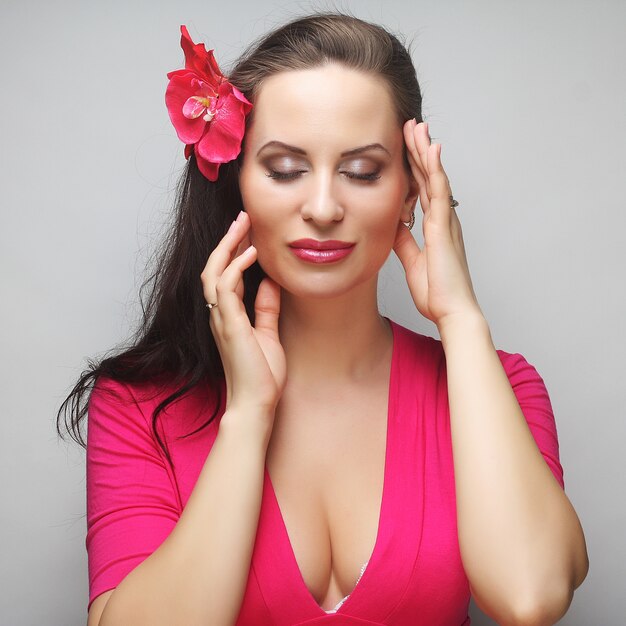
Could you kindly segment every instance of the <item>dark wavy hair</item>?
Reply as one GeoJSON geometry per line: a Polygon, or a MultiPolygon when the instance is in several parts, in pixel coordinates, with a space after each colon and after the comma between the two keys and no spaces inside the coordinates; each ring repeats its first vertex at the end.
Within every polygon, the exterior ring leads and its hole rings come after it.
{"type": "MultiPolygon", "coordinates": [[[[200,173],[194,155],[189,158],[176,190],[174,219],[151,272],[141,288],[142,321],[130,342],[98,360],[91,360],[59,409],[57,416],[57,432],[63,439],[63,430],[77,443],[87,448],[79,426],[87,413],[89,397],[98,378],[105,377],[124,383],[166,382],[174,390],[154,409],[151,429],[170,464],[172,460],[156,429],[157,418],[166,407],[189,392],[200,383],[216,384],[224,376],[221,360],[209,326],[200,277],[209,253],[214,249],[243,206],[238,184],[240,159],[221,165],[217,182],[210,182],[200,173]]],[[[265,35],[246,50],[229,73],[229,79],[253,103],[265,79],[280,72],[305,69],[336,63],[383,78],[390,89],[400,125],[414,117],[420,123],[422,96],[409,50],[396,36],[379,26],[343,13],[316,13],[292,21],[265,35]]],[[[254,324],[254,300],[264,272],[256,262],[244,274],[244,303],[250,319],[254,324]]],[[[217,415],[221,401],[219,390],[222,385],[214,385],[218,391],[216,404],[210,419],[184,438],[209,425],[217,415]]],[[[245,122],[249,126],[254,117],[254,107],[245,122]]]]}

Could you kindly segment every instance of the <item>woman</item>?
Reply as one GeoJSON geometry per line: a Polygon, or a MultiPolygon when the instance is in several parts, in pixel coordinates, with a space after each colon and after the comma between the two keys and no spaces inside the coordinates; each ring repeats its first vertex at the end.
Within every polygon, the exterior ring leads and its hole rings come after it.
{"type": "Polygon", "coordinates": [[[472,287],[455,202],[441,160],[441,146],[430,142],[427,125],[421,121],[421,95],[410,56],[399,41],[380,27],[341,14],[320,14],[293,21],[266,36],[244,54],[226,80],[210,53],[181,27],[186,69],[170,73],[165,103],[189,161],[178,201],[178,219],[155,276],[144,327],[131,348],[96,365],[81,378],[64,406],[71,408],[73,433],[87,410],[83,401],[91,385],[87,449],[88,535],[90,581],[89,624],[320,624],[467,624],[470,592],[482,609],[500,624],[553,624],[566,611],[588,568],[584,537],[576,514],[564,491],[554,419],[543,381],[521,355],[496,350],[472,287]],[[392,249],[401,260],[417,311],[438,325],[441,341],[411,332],[378,314],[377,275],[392,249]],[[425,244],[421,250],[410,233],[419,198],[425,244]]]}

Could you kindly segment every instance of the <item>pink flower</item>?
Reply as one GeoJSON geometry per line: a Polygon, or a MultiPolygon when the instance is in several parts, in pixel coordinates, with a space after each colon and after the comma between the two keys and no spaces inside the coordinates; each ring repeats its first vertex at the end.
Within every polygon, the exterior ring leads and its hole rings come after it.
{"type": "Polygon", "coordinates": [[[207,52],[203,43],[193,44],[186,27],[181,25],[181,46],[185,55],[185,69],[173,71],[167,74],[169,81],[165,95],[166,107],[179,139],[185,143],[185,158],[189,158],[194,150],[200,172],[211,181],[216,181],[220,164],[234,160],[240,152],[245,128],[245,118],[253,106],[238,89],[221,73],[213,54],[213,49],[207,52]]]}

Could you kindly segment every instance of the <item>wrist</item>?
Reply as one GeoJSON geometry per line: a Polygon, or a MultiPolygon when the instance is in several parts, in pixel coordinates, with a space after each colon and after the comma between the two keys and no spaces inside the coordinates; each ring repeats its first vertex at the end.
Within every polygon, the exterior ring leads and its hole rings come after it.
{"type": "Polygon", "coordinates": [[[474,311],[466,313],[450,316],[443,320],[437,324],[438,330],[444,349],[454,342],[469,338],[485,338],[491,341],[491,335],[489,326],[485,317],[480,311],[474,311]]]}
{"type": "Polygon", "coordinates": [[[222,416],[219,423],[219,434],[228,438],[233,437],[243,445],[248,445],[266,451],[273,428],[274,416],[274,412],[270,410],[257,407],[253,408],[233,407],[229,407],[222,416]]]}

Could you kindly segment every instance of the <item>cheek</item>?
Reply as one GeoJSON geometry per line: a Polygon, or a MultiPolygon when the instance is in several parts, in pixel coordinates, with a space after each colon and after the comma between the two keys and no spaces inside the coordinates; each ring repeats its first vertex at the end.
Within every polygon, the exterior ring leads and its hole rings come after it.
{"type": "Polygon", "coordinates": [[[262,173],[261,175],[242,177],[240,181],[240,189],[244,208],[249,216],[251,225],[249,235],[251,244],[256,247],[258,262],[265,272],[276,280],[277,257],[284,246],[284,239],[286,235],[284,226],[286,217],[285,198],[268,184],[272,182],[262,173]]]}
{"type": "Polygon", "coordinates": [[[267,186],[262,178],[257,175],[252,174],[248,175],[241,175],[240,182],[240,189],[243,205],[250,218],[251,224],[250,236],[254,243],[254,236],[270,229],[276,212],[270,209],[274,205],[271,195],[267,193],[267,186]]]}
{"type": "Polygon", "coordinates": [[[391,181],[390,184],[382,186],[373,193],[370,194],[367,198],[363,197],[362,206],[369,206],[368,215],[368,220],[372,228],[369,230],[378,231],[382,234],[388,232],[395,234],[395,232],[402,213],[404,195],[399,181],[391,181]]]}

